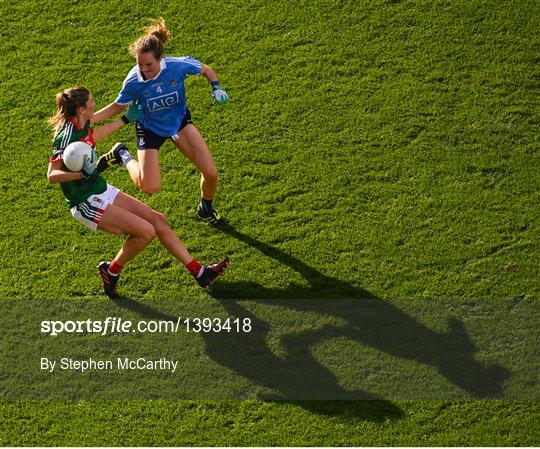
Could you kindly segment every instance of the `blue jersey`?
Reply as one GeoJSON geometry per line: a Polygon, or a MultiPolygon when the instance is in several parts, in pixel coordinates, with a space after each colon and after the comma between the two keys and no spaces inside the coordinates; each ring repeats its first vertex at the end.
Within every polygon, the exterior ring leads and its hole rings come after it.
{"type": "Polygon", "coordinates": [[[175,134],[179,129],[183,118],[186,113],[186,96],[184,82],[187,75],[199,74],[201,70],[201,63],[193,57],[162,57],[161,62],[161,70],[155,78],[148,80],[143,78],[137,65],[132,68],[124,80],[122,88],[114,103],[125,105],[134,100],[138,100],[142,108],[143,116],[139,120],[145,128],[162,137],[169,137],[175,134]]]}

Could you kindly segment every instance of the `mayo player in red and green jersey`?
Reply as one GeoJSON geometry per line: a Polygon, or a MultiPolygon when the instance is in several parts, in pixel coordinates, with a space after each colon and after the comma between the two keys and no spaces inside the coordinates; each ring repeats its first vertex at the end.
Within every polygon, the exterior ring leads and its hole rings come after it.
{"type": "MultiPolygon", "coordinates": [[[[100,209],[92,207],[91,209],[81,209],[88,198],[94,194],[99,195],[107,190],[107,183],[98,170],[94,170],[91,174],[86,172],[87,176],[83,179],[61,182],[60,186],[63,192],[68,205],[74,214],[77,214],[77,219],[81,221],[89,227],[95,229],[97,226],[98,220],[92,215],[99,213],[100,209]],[[87,224],[85,220],[89,221],[87,224]]],[[[78,123],[73,119],[62,124],[61,128],[56,130],[53,140],[51,162],[62,161],[62,155],[63,151],[70,143],[80,141],[85,142],[95,149],[95,142],[93,136],[93,132],[89,121],[80,129],[78,123]]],[[[87,166],[91,161],[86,162],[87,166]]],[[[83,170],[88,167],[83,166],[83,170]]]]}
{"type": "Polygon", "coordinates": [[[55,130],[51,155],[47,175],[49,183],[59,183],[74,218],[92,230],[100,230],[113,234],[129,236],[112,262],[102,261],[98,267],[102,279],[105,292],[111,298],[116,297],[116,289],[120,273],[123,267],[148,245],[157,236],[162,245],[192,273],[201,287],[206,287],[225,272],[229,262],[226,258],[212,265],[202,265],[194,259],[173,231],[164,215],[152,209],[143,203],[108,184],[100,174],[111,164],[131,162],[126,146],[119,142],[106,154],[97,161],[95,157],[90,160],[86,159],[81,172],[70,172],[63,163],[62,155],[65,148],[72,142],[83,141],[95,148],[95,144],[130,121],[129,117],[133,110],[122,118],[93,130],[91,125],[95,107],[95,103],[90,92],[85,87],[75,87],[64,90],[56,96],[57,112],[50,120],[55,130]]]}

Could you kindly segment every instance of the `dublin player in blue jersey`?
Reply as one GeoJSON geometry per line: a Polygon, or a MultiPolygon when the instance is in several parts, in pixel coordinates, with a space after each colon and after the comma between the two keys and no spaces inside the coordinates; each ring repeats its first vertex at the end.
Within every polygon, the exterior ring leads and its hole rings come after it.
{"type": "Polygon", "coordinates": [[[219,105],[224,104],[229,100],[226,92],[221,88],[216,75],[210,67],[191,57],[163,57],[163,45],[172,37],[162,18],[146,29],[145,34],[136,40],[129,48],[137,63],[129,72],[115,101],[95,114],[94,121],[98,122],[112,117],[120,113],[132,102],[138,102],[142,115],[136,124],[138,162],[126,150],[119,154],[109,154],[107,160],[112,164],[123,162],[136,185],[145,193],[152,194],[159,190],[161,182],[159,163],[159,149],[167,139],[171,139],[178,148],[197,168],[201,175],[201,201],[196,210],[200,218],[212,225],[218,225],[224,222],[212,204],[218,185],[218,172],[210,151],[203,138],[191,120],[189,109],[187,108],[184,81],[188,75],[202,75],[208,80],[213,89],[212,96],[219,105]]]}

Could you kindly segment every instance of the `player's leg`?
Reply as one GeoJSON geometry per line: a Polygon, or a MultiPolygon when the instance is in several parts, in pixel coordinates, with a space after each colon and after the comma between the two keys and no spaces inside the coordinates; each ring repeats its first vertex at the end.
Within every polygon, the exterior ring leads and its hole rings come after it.
{"type": "Polygon", "coordinates": [[[224,221],[213,207],[212,202],[218,187],[218,172],[210,151],[202,136],[197,129],[192,123],[188,123],[178,134],[178,139],[174,139],[174,143],[187,158],[194,164],[201,174],[201,182],[200,186],[201,192],[201,203],[199,204],[198,211],[199,216],[210,224],[220,224],[224,221]]]}
{"type": "Polygon", "coordinates": [[[138,121],[136,125],[137,146],[138,146],[137,161],[130,153],[126,145],[120,142],[116,143],[109,152],[105,154],[99,159],[97,169],[101,173],[110,166],[118,164],[123,164],[126,168],[131,178],[137,187],[143,192],[149,194],[156,193],[160,188],[160,182],[159,149],[167,138],[156,135],[142,126],[138,121]]]}
{"type": "Polygon", "coordinates": [[[156,149],[138,149],[138,160],[134,159],[125,144],[121,143],[116,143],[110,151],[101,157],[97,168],[101,173],[100,164],[106,168],[108,161],[114,161],[108,165],[119,163],[123,163],[136,186],[143,192],[149,194],[156,193],[160,187],[160,178],[159,151],[156,149]]]}
{"type": "Polygon", "coordinates": [[[178,133],[179,139],[174,141],[176,145],[180,150],[197,168],[201,174],[201,196],[209,200],[213,199],[218,186],[218,172],[209,149],[202,136],[194,125],[192,123],[188,124],[178,133]]]}
{"type": "Polygon", "coordinates": [[[134,258],[138,254],[149,244],[156,235],[155,230],[151,223],[132,213],[113,204],[109,204],[104,211],[99,223],[97,229],[113,234],[120,235],[128,235],[128,237],[114,259],[110,262],[103,261],[99,264],[98,269],[102,278],[104,291],[111,298],[116,297],[116,288],[118,283],[120,272],[124,265],[134,258]]]}
{"type": "Polygon", "coordinates": [[[145,193],[150,194],[156,193],[160,188],[161,180],[160,176],[159,155],[159,150],[162,145],[168,138],[159,136],[144,127],[140,122],[136,122],[137,151],[138,165],[136,161],[125,164],[129,172],[132,179],[140,190],[145,193]]]}
{"type": "Polygon", "coordinates": [[[126,167],[132,179],[141,191],[147,194],[152,194],[159,191],[161,181],[160,176],[159,153],[158,149],[139,149],[137,153],[138,157],[138,163],[134,160],[127,164],[126,167]]]}
{"type": "Polygon", "coordinates": [[[152,224],[156,234],[162,244],[167,250],[171,254],[176,258],[194,275],[201,286],[205,287],[214,280],[219,275],[223,274],[228,264],[228,260],[224,259],[218,263],[207,266],[202,265],[194,259],[182,242],[171,228],[169,223],[164,215],[154,210],[142,202],[126,194],[121,192],[117,196],[114,202],[115,206],[122,208],[147,222],[152,224]]]}
{"type": "Polygon", "coordinates": [[[162,244],[168,251],[185,265],[189,264],[193,258],[180,240],[171,228],[166,217],[162,214],[154,210],[142,202],[122,192],[119,193],[114,202],[115,206],[124,209],[130,213],[134,214],[152,225],[158,238],[162,244]]]}
{"type": "Polygon", "coordinates": [[[121,207],[112,204],[106,208],[98,225],[98,229],[116,235],[129,235],[127,239],[114,260],[121,266],[125,265],[144,249],[152,240],[156,235],[156,231],[151,223],[121,207]]]}

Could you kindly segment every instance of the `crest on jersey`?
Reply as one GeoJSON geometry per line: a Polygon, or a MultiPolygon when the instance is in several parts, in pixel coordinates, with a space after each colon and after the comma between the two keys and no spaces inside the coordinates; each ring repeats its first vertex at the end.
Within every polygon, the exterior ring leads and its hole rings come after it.
{"type": "Polygon", "coordinates": [[[169,87],[174,88],[176,88],[178,86],[178,82],[174,80],[173,80],[169,82],[169,87]]]}

